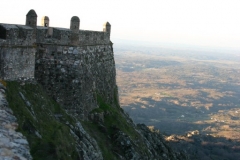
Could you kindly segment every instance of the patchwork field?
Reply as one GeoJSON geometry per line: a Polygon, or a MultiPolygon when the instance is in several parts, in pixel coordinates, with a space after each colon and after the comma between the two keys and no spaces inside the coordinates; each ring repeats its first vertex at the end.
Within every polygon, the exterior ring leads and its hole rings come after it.
{"type": "Polygon", "coordinates": [[[121,107],[131,116],[135,123],[146,123],[151,129],[155,128],[165,135],[165,138],[173,148],[180,150],[184,148],[190,156],[190,159],[203,160],[217,160],[221,159],[232,160],[240,160],[240,62],[240,53],[232,51],[231,52],[215,51],[172,49],[137,47],[130,47],[125,46],[121,47],[115,47],[115,56],[117,75],[117,82],[119,91],[121,107]]]}
{"type": "Polygon", "coordinates": [[[145,123],[150,126],[154,126],[164,133],[171,134],[184,134],[188,131],[197,130],[202,133],[217,136],[221,136],[237,140],[240,140],[240,61],[240,54],[237,52],[231,52],[192,50],[179,50],[156,48],[132,47],[120,47],[115,49],[115,58],[117,70],[117,83],[119,88],[120,100],[121,105],[124,109],[133,119],[137,123],[145,123]]]}

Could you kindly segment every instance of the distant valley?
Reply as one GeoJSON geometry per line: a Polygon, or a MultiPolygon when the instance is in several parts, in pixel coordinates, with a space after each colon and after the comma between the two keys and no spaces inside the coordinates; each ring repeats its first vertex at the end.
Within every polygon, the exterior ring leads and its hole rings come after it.
{"type": "Polygon", "coordinates": [[[240,154],[240,75],[240,54],[237,52],[207,51],[201,50],[167,49],[161,48],[124,46],[126,47],[115,47],[115,56],[117,75],[117,82],[121,106],[130,116],[135,123],[144,123],[151,128],[155,128],[161,132],[172,147],[178,150],[185,149],[190,156],[190,159],[207,160],[217,160],[221,159],[232,160],[239,160],[240,154]]]}
{"type": "Polygon", "coordinates": [[[164,48],[146,48],[130,47],[120,48],[115,48],[115,57],[117,72],[117,82],[119,89],[121,107],[131,116],[136,123],[145,123],[150,126],[154,126],[167,134],[184,134],[188,131],[193,130],[198,130],[203,133],[235,139],[240,139],[240,63],[240,55],[237,53],[228,53],[209,51],[162,49],[164,48]]]}

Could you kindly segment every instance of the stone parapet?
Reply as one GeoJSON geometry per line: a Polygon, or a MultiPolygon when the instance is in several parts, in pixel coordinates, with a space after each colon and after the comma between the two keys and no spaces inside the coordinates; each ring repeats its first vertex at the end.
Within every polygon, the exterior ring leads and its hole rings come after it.
{"type": "Polygon", "coordinates": [[[113,104],[116,87],[116,74],[112,43],[110,40],[111,25],[107,22],[103,25],[103,31],[97,31],[79,30],[80,24],[80,19],[76,16],[71,17],[70,28],[61,28],[49,26],[50,22],[49,17],[44,16],[43,23],[44,26],[36,26],[37,16],[35,10],[30,10],[26,16],[26,25],[6,24],[0,23],[0,79],[11,81],[20,79],[25,80],[35,78],[46,90],[49,95],[50,95],[68,111],[77,116],[83,119],[87,119],[89,112],[98,106],[96,97],[99,95],[109,104],[113,104]]]}

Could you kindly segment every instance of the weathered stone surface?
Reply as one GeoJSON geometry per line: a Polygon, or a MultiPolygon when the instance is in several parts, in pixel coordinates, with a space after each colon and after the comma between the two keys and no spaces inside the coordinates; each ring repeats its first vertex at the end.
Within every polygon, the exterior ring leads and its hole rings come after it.
{"type": "Polygon", "coordinates": [[[112,138],[114,142],[120,149],[122,151],[125,158],[125,159],[132,160],[137,160],[143,158],[135,149],[134,146],[134,144],[128,135],[127,135],[123,132],[119,130],[117,131],[116,131],[112,138]]]}
{"type": "Polygon", "coordinates": [[[101,160],[103,159],[102,154],[99,147],[98,146],[97,142],[85,131],[80,122],[79,122],[75,124],[75,128],[72,128],[71,132],[73,136],[74,136],[77,141],[76,140],[76,144],[79,149],[81,154],[81,158],[85,160],[101,160]]]}
{"type": "MultiPolygon", "coordinates": [[[[79,30],[79,28],[73,25],[80,26],[80,20],[72,24],[70,29],[45,26],[36,26],[37,16],[27,17],[26,25],[0,24],[0,79],[9,80],[26,80],[34,78],[43,86],[47,93],[69,113],[75,117],[77,121],[75,125],[67,121],[63,123],[69,127],[70,133],[76,140],[77,151],[80,159],[89,160],[99,160],[103,159],[102,153],[97,143],[83,128],[78,119],[85,120],[89,118],[97,124],[100,130],[115,147],[108,151],[113,153],[118,159],[134,160],[143,159],[187,159],[179,154],[171,150],[159,134],[152,132],[144,125],[140,125],[136,126],[128,116],[123,112],[118,113],[126,117],[126,125],[129,125],[131,132],[135,132],[139,133],[138,140],[134,140],[130,137],[130,133],[125,132],[115,126],[109,126],[113,133],[106,135],[108,126],[104,126],[105,116],[112,113],[109,111],[88,114],[94,109],[98,108],[97,99],[98,95],[107,104],[112,107],[116,107],[118,100],[116,81],[116,75],[113,51],[113,45],[110,39],[111,26],[108,22],[104,24],[103,32],[79,30]],[[142,151],[140,144],[143,144],[144,151],[142,151]]],[[[18,125],[12,111],[7,106],[7,102],[4,96],[5,88],[0,82],[0,159],[32,159],[29,150],[28,143],[23,135],[15,131],[18,125]]],[[[22,92],[17,93],[25,103],[28,110],[32,117],[37,120],[32,105],[22,92]]],[[[39,134],[38,130],[32,130],[40,139],[45,136],[39,134]]],[[[56,114],[51,116],[60,119],[61,115],[56,114]]],[[[47,23],[49,24],[49,18],[47,23]]]]}
{"type": "Polygon", "coordinates": [[[37,16],[31,17],[27,16],[26,25],[0,24],[0,78],[7,80],[16,80],[20,79],[25,80],[34,78],[45,87],[48,93],[68,111],[72,114],[83,119],[87,119],[89,111],[97,107],[96,100],[97,94],[101,95],[107,103],[113,104],[114,98],[114,93],[116,88],[115,75],[116,77],[112,43],[110,40],[110,25],[107,25],[108,29],[104,31],[91,31],[79,30],[80,20],[74,16],[70,29],[45,26],[35,26],[37,16]],[[75,25],[76,18],[77,20],[75,25]]]}
{"type": "Polygon", "coordinates": [[[154,130],[152,131],[144,124],[138,124],[137,127],[137,129],[144,139],[150,153],[151,157],[150,159],[154,159],[171,160],[178,160],[189,159],[189,158],[186,153],[185,154],[183,150],[180,152],[174,151],[166,142],[161,134],[154,130]]]}
{"type": "Polygon", "coordinates": [[[32,158],[29,151],[29,146],[26,138],[19,132],[14,131],[17,129],[18,125],[12,111],[8,106],[3,90],[5,90],[5,87],[0,83],[0,133],[0,159],[8,160],[6,159],[13,160],[11,159],[27,160],[31,160],[32,158]]]}
{"type": "Polygon", "coordinates": [[[66,109],[71,113],[82,118],[87,118],[87,113],[93,109],[97,107],[96,97],[98,93],[102,96],[107,103],[113,104],[114,100],[114,94],[116,87],[115,74],[115,65],[112,51],[112,47],[110,44],[106,45],[87,46],[81,46],[77,47],[69,46],[70,47],[65,46],[53,45],[46,44],[42,45],[43,51],[39,50],[37,51],[36,58],[35,77],[37,81],[41,83],[46,89],[49,94],[66,109]],[[59,50],[59,48],[65,48],[61,53],[59,50]]]}

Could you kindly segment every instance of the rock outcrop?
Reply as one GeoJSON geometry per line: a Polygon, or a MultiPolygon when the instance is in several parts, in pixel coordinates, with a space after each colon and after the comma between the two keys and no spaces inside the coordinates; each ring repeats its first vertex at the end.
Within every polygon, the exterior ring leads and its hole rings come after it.
{"type": "MultiPolygon", "coordinates": [[[[1,116],[7,116],[7,119],[2,118],[6,127],[10,127],[9,131],[0,130],[0,134],[6,137],[10,136],[12,143],[8,140],[1,141],[0,145],[5,145],[9,152],[1,148],[1,159],[8,153],[15,153],[15,145],[21,150],[17,152],[19,157],[23,159],[31,159],[31,154],[34,159],[74,159],[87,160],[116,159],[129,160],[150,159],[148,160],[157,159],[169,160],[174,159],[189,159],[184,152],[176,152],[167,144],[161,134],[155,130],[151,130],[143,124],[135,125],[125,112],[119,106],[117,100],[115,106],[109,105],[98,95],[96,100],[98,107],[90,112],[88,121],[84,121],[75,117],[68,113],[46,94],[42,86],[33,81],[28,82],[7,82],[7,88],[6,93],[9,106],[6,101],[1,101],[1,116]],[[12,109],[16,118],[12,117],[12,109]],[[20,132],[26,136],[25,140],[20,132]],[[19,132],[14,131],[17,127],[19,132]],[[21,143],[22,147],[18,147],[21,143]],[[7,125],[6,121],[9,121],[7,125]],[[28,147],[29,143],[30,151],[28,147]],[[12,146],[14,148],[8,148],[12,146]]],[[[2,95],[5,90],[1,84],[1,99],[4,99],[2,95]]]]}
{"type": "Polygon", "coordinates": [[[29,151],[29,145],[27,140],[25,136],[22,135],[22,133],[16,131],[18,125],[16,117],[13,115],[13,111],[9,108],[7,100],[5,98],[5,89],[6,89],[0,82],[0,159],[7,160],[17,159],[22,160],[31,160],[32,158],[29,151]]]}
{"type": "Polygon", "coordinates": [[[26,16],[26,25],[6,24],[0,23],[0,82],[7,86],[6,95],[6,101],[3,95],[6,89],[1,84],[0,88],[0,108],[1,114],[0,120],[1,124],[0,133],[0,159],[32,159],[40,159],[87,160],[116,159],[131,160],[147,159],[151,160],[156,159],[188,159],[184,154],[173,151],[165,142],[161,135],[155,131],[151,131],[144,125],[140,125],[136,126],[119,105],[118,99],[118,92],[116,82],[116,73],[113,49],[113,44],[110,39],[111,29],[110,23],[106,22],[103,26],[103,31],[94,31],[80,30],[80,20],[77,16],[72,17],[70,28],[49,27],[49,17],[43,17],[43,26],[37,26],[37,15],[34,10],[30,10],[26,16]],[[29,144],[30,150],[27,149],[29,144]]]}

